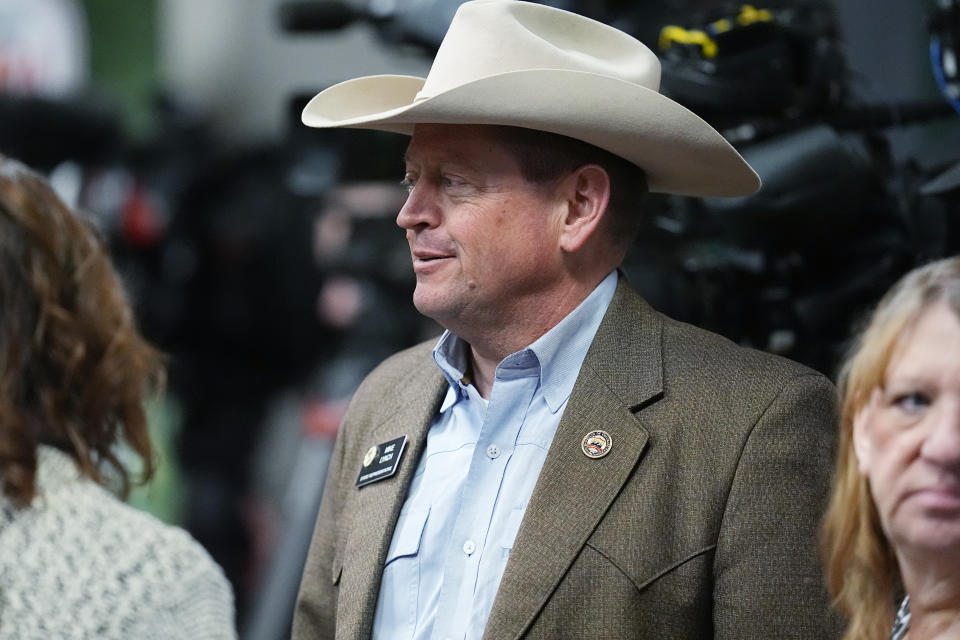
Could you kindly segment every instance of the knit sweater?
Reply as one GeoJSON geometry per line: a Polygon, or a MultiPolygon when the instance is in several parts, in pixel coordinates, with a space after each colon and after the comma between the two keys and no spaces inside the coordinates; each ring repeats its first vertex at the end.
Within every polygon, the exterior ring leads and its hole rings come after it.
{"type": "Polygon", "coordinates": [[[15,638],[19,640],[78,639],[110,640],[187,638],[194,640],[235,638],[232,593],[222,571],[201,546],[185,533],[119,501],[103,488],[80,474],[70,457],[54,449],[42,446],[38,453],[37,495],[29,508],[17,509],[0,496],[0,638],[15,638]]]}

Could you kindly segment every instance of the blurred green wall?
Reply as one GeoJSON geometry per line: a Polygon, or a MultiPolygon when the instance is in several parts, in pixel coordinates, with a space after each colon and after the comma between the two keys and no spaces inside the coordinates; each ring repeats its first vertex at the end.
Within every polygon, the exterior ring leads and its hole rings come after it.
{"type": "Polygon", "coordinates": [[[156,30],[158,0],[81,0],[90,30],[90,54],[91,78],[94,86],[119,102],[122,111],[126,130],[135,139],[141,139],[153,132],[152,101],[158,86],[157,57],[158,40],[156,30]]]}

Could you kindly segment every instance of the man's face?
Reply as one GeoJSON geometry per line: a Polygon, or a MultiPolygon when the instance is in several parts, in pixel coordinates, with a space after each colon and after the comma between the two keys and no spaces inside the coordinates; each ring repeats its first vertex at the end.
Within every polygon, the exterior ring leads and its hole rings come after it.
{"type": "Polygon", "coordinates": [[[937,303],[921,315],[914,326],[900,338],[888,365],[883,388],[874,392],[867,407],[858,415],[854,425],[854,435],[861,473],[867,476],[884,530],[898,549],[960,553],[960,320],[944,303],[937,303]]]}
{"type": "Polygon", "coordinates": [[[413,302],[420,312],[454,331],[500,325],[536,308],[537,300],[548,300],[563,265],[558,240],[567,207],[548,184],[533,184],[522,177],[517,161],[492,128],[481,126],[418,124],[406,154],[405,180],[410,193],[396,220],[405,229],[417,282],[413,302]]]}

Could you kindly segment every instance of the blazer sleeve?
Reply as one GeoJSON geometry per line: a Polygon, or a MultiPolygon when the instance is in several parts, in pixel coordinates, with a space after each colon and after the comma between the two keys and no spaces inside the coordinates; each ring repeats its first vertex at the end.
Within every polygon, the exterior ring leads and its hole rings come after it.
{"type": "Polygon", "coordinates": [[[732,483],[721,525],[714,562],[714,619],[715,639],[770,638],[837,638],[841,629],[839,618],[831,611],[817,552],[818,527],[828,493],[837,430],[835,394],[832,384],[822,376],[811,373],[792,378],[777,395],[749,432],[732,483]]]}
{"type": "Polygon", "coordinates": [[[319,638],[335,638],[338,587],[342,558],[342,538],[340,531],[344,525],[343,516],[345,489],[343,478],[343,465],[347,437],[346,430],[342,424],[331,458],[328,474],[307,559],[305,564],[293,620],[292,640],[303,640],[319,638]]]}

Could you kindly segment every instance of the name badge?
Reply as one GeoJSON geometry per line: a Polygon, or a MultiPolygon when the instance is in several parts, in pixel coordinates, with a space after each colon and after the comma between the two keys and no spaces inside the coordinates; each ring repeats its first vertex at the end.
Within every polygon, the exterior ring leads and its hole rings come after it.
{"type": "Polygon", "coordinates": [[[405,435],[384,443],[370,447],[365,454],[362,467],[356,482],[356,487],[361,487],[371,483],[385,479],[395,474],[399,466],[405,447],[407,436],[405,435]]]}

